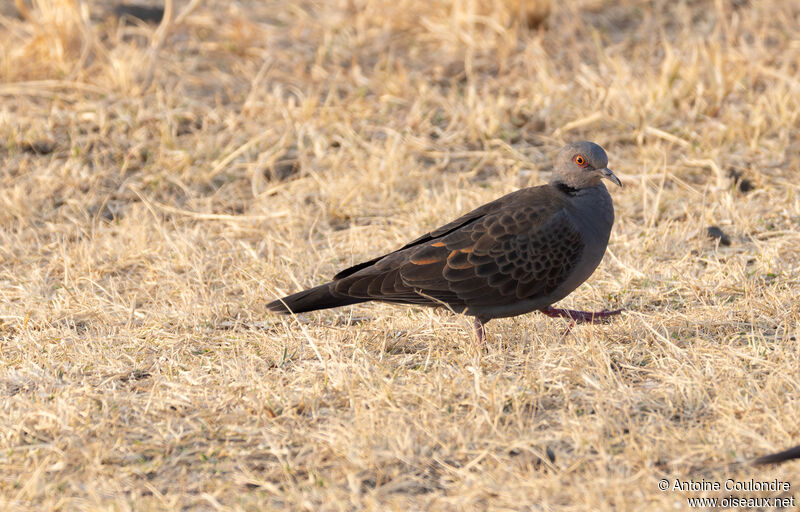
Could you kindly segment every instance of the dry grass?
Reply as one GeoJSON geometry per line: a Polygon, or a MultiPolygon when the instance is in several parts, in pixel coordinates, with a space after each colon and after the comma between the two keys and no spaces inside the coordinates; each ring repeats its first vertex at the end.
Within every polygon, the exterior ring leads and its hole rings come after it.
{"type": "Polygon", "coordinates": [[[684,509],[687,497],[714,493],[660,492],[658,479],[785,479],[800,487],[800,463],[757,469],[727,464],[796,444],[800,438],[800,43],[800,4],[781,0],[751,1],[555,2],[545,28],[530,30],[508,9],[478,0],[259,1],[179,3],[162,27],[113,23],[98,0],[34,0],[23,19],[8,4],[0,13],[0,177],[0,507],[4,510],[308,509],[574,509],[684,509]],[[267,315],[263,304],[277,295],[321,282],[342,267],[380,253],[502,193],[546,180],[551,156],[563,142],[588,138],[605,146],[626,188],[612,190],[618,215],[607,257],[591,280],[561,304],[579,308],[626,307],[625,315],[606,326],[580,326],[564,335],[565,323],[534,314],[490,323],[487,350],[475,350],[468,320],[442,312],[376,304],[284,319],[267,315]],[[708,225],[718,225],[731,237],[731,246],[719,246],[705,235],[708,225]],[[755,189],[743,192],[729,176],[737,171],[755,189]]]}

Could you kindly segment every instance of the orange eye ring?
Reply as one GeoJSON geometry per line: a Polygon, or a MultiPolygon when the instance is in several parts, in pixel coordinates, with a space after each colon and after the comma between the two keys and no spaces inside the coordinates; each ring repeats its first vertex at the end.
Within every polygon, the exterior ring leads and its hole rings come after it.
{"type": "Polygon", "coordinates": [[[578,165],[582,167],[584,167],[588,166],[588,163],[583,155],[578,154],[573,157],[574,162],[578,165]]]}

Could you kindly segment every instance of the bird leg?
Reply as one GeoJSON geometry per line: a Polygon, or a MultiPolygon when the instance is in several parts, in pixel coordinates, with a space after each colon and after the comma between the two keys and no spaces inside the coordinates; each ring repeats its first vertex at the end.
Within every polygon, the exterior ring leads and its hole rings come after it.
{"type": "Polygon", "coordinates": [[[479,317],[474,317],[474,327],[476,332],[477,340],[477,345],[483,345],[485,338],[485,334],[484,323],[479,317]]]}
{"type": "Polygon", "coordinates": [[[615,310],[611,311],[605,310],[598,312],[589,312],[555,308],[549,306],[540,310],[544,314],[551,317],[563,317],[568,318],[577,323],[585,323],[583,322],[593,323],[597,320],[601,320],[621,313],[622,309],[615,310]]]}

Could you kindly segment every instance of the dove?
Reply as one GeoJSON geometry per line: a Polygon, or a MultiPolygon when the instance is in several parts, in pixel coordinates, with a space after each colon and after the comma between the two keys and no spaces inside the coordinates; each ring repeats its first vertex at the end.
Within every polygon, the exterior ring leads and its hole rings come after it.
{"type": "Polygon", "coordinates": [[[578,322],[592,321],[618,314],[622,310],[590,312],[553,308],[553,304],[563,299],[589,278],[598,266],[606,250],[614,220],[613,202],[603,180],[608,180],[621,187],[621,182],[609,168],[606,151],[594,142],[582,141],[566,145],[556,154],[551,181],[547,184],[518,190],[486,204],[412,241],[395,251],[355,265],[336,274],[330,282],[283,297],[268,304],[268,311],[284,314],[294,314],[372,301],[448,308],[454,312],[473,317],[478,344],[482,344],[485,336],[484,325],[492,319],[514,316],[536,311],[555,317],[566,317],[578,322]]]}

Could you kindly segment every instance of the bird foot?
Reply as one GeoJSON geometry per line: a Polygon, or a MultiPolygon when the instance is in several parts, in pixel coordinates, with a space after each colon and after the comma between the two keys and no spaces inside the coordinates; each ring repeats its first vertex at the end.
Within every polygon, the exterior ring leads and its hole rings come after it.
{"type": "Polygon", "coordinates": [[[617,315],[621,313],[622,309],[612,310],[613,311],[603,310],[599,312],[591,312],[554,308],[549,306],[539,311],[550,317],[559,317],[568,318],[575,323],[595,323],[595,321],[603,321],[609,317],[617,315]]]}

